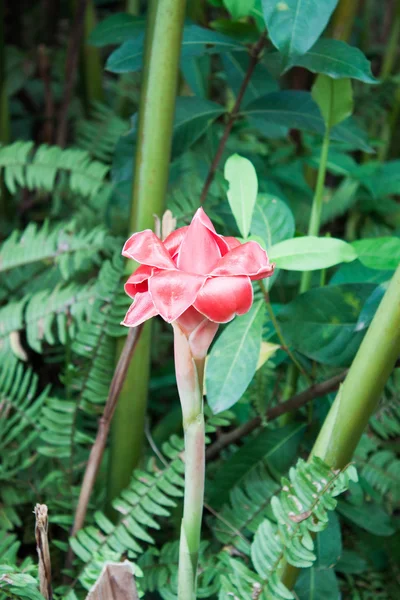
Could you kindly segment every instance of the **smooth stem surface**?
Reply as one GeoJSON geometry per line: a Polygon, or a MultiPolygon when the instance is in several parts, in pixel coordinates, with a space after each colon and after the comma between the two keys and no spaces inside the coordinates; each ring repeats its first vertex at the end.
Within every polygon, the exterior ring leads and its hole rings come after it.
{"type": "MultiPolygon", "coordinates": [[[[396,271],[352,364],[345,380],[336,397],[312,450],[310,457],[318,456],[334,469],[342,469],[352,460],[353,454],[367,425],[377,406],[387,380],[400,354],[400,265],[396,271]]],[[[282,578],[283,583],[290,588],[294,585],[298,574],[298,569],[286,564],[282,578]]]]}
{"type": "MultiPolygon", "coordinates": [[[[308,233],[309,236],[319,236],[324,189],[330,140],[330,128],[327,126],[323,141],[317,180],[309,224],[308,233]]],[[[310,289],[311,285],[312,271],[305,271],[302,276],[300,288],[300,293],[304,293],[310,289]]]]}
{"type": "Polygon", "coordinates": [[[197,568],[200,542],[204,495],[205,459],[205,433],[203,409],[202,388],[205,359],[195,361],[192,355],[188,340],[179,326],[175,322],[174,327],[174,346],[176,378],[182,410],[185,445],[185,486],[183,516],[182,520],[179,557],[178,588],[178,600],[195,600],[196,596],[197,568]]]}
{"type": "MultiPolygon", "coordinates": [[[[159,0],[150,4],[145,46],[144,66],[138,128],[137,147],[135,160],[134,179],[129,227],[129,233],[154,227],[154,215],[162,216],[168,179],[175,101],[176,94],[182,33],[185,11],[185,0],[159,0]]],[[[129,482],[132,471],[137,465],[140,458],[143,440],[148,387],[151,338],[150,323],[146,325],[129,369],[126,381],[120,396],[113,423],[113,433],[109,472],[109,484],[108,495],[109,501],[123,489],[129,482]]],[[[119,352],[123,345],[122,339],[119,346],[119,352]]]]}
{"type": "Polygon", "coordinates": [[[80,65],[81,79],[84,96],[86,111],[89,111],[94,102],[101,102],[104,98],[102,86],[102,69],[100,53],[98,48],[91,45],[88,42],[89,35],[96,25],[96,17],[94,5],[92,0],[89,0],[86,10],[84,25],[84,33],[81,50],[80,65]]]}

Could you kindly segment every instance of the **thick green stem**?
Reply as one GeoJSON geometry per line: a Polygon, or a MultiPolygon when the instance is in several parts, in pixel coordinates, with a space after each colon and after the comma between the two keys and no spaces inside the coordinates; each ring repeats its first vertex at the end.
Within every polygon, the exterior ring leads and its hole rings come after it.
{"type": "Polygon", "coordinates": [[[102,66],[100,54],[98,48],[88,44],[88,39],[91,32],[96,24],[96,16],[93,1],[89,0],[85,14],[84,31],[80,61],[81,78],[86,110],[88,111],[94,102],[101,102],[104,98],[102,86],[102,66]]]}
{"type": "MultiPolygon", "coordinates": [[[[330,140],[330,128],[327,126],[323,141],[317,180],[310,218],[308,231],[308,235],[313,236],[319,236],[324,189],[330,140]]],[[[300,293],[310,290],[312,273],[311,271],[305,271],[302,276],[300,288],[300,293]]]]}
{"type": "Polygon", "coordinates": [[[185,448],[185,490],[183,515],[181,529],[179,560],[178,591],[178,600],[195,600],[196,596],[197,568],[201,534],[201,527],[204,497],[205,455],[205,431],[203,409],[202,389],[205,358],[194,361],[188,340],[179,325],[174,324],[174,335],[175,367],[178,390],[182,408],[185,448]]]}
{"type": "MultiPolygon", "coordinates": [[[[400,265],[396,271],[353,362],[346,378],[338,393],[315,443],[310,456],[318,456],[335,469],[342,469],[352,460],[353,454],[367,425],[377,406],[387,380],[400,354],[400,265]]],[[[293,586],[297,578],[298,570],[286,564],[282,578],[283,583],[289,588],[293,586]]]]}
{"type": "MultiPolygon", "coordinates": [[[[143,78],[139,116],[134,178],[129,228],[130,232],[154,227],[154,215],[162,216],[168,179],[173,123],[181,41],[185,11],[185,0],[154,0],[150,5],[146,39],[143,78]]],[[[148,388],[151,336],[150,325],[146,325],[130,366],[127,377],[120,396],[114,419],[109,471],[108,497],[109,501],[128,484],[132,471],[137,465],[141,455],[148,388]]],[[[119,353],[123,345],[122,340],[119,346],[119,353]]]]}

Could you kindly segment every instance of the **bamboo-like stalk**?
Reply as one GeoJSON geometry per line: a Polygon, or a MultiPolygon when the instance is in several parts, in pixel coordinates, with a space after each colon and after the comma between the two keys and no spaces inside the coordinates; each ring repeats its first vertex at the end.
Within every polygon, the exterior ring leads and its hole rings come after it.
{"type": "MultiPolygon", "coordinates": [[[[161,216],[167,187],[181,43],[186,4],[185,0],[154,0],[150,5],[146,36],[143,79],[140,106],[131,209],[129,228],[131,232],[153,227],[155,215],[161,216]]],[[[141,455],[143,439],[148,386],[151,337],[151,327],[148,322],[143,329],[142,336],[128,371],[128,375],[121,393],[114,419],[109,469],[108,492],[109,503],[128,483],[133,469],[137,465],[141,455]]]]}
{"type": "Polygon", "coordinates": [[[340,0],[340,1],[333,15],[331,23],[331,36],[336,39],[347,42],[351,35],[355,19],[357,15],[359,6],[359,0],[340,0]]]}
{"type": "MultiPolygon", "coordinates": [[[[342,469],[349,463],[371,416],[375,411],[387,380],[400,354],[400,265],[394,275],[352,364],[346,378],[337,395],[314,445],[310,457],[318,456],[335,469],[342,469]]],[[[292,588],[298,575],[298,569],[286,564],[283,571],[282,580],[287,587],[292,588]]]]}
{"type": "Polygon", "coordinates": [[[84,26],[84,33],[82,41],[80,61],[80,71],[81,87],[84,97],[87,112],[94,102],[101,102],[104,98],[102,86],[102,66],[100,54],[98,48],[88,44],[88,39],[91,32],[94,28],[96,24],[96,15],[93,0],[89,0],[85,13],[84,26]]]}

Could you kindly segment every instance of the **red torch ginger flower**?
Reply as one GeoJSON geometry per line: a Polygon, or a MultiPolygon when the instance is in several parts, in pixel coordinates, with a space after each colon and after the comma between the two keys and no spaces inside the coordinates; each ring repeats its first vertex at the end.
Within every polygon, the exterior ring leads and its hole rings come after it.
{"type": "Polygon", "coordinates": [[[179,320],[179,324],[189,333],[206,319],[215,323],[225,323],[233,319],[235,315],[242,315],[250,310],[253,299],[253,292],[251,281],[261,279],[272,275],[274,267],[269,261],[266,253],[259,244],[253,241],[242,244],[235,238],[219,235],[201,207],[196,213],[190,225],[174,231],[162,242],[150,229],[133,234],[126,242],[122,252],[123,256],[133,259],[141,265],[129,278],[125,285],[125,291],[134,301],[128,311],[122,324],[132,328],[154,316],[159,315],[169,323],[179,320]]]}

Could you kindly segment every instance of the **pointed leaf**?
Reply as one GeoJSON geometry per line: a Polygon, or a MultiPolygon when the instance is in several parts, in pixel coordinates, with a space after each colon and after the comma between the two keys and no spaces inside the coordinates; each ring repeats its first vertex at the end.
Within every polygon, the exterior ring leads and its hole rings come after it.
{"type": "Polygon", "coordinates": [[[229,183],[229,188],[227,194],[231,209],[243,238],[247,238],[250,230],[255,202],[257,197],[258,183],[256,172],[251,162],[247,159],[236,154],[234,154],[226,161],[224,173],[225,178],[229,183]]]}
{"type": "Polygon", "coordinates": [[[339,239],[333,238],[321,238],[313,236],[305,236],[283,241],[272,246],[269,250],[269,256],[271,261],[275,262],[278,267],[283,269],[301,271],[306,271],[327,268],[343,262],[351,262],[357,258],[357,253],[351,245],[339,239]]]}
{"type": "Polygon", "coordinates": [[[352,114],[353,110],[353,100],[352,87],[350,79],[333,79],[321,73],[317,78],[312,89],[312,96],[319,107],[325,123],[325,126],[330,129],[344,120],[352,114]]]}

